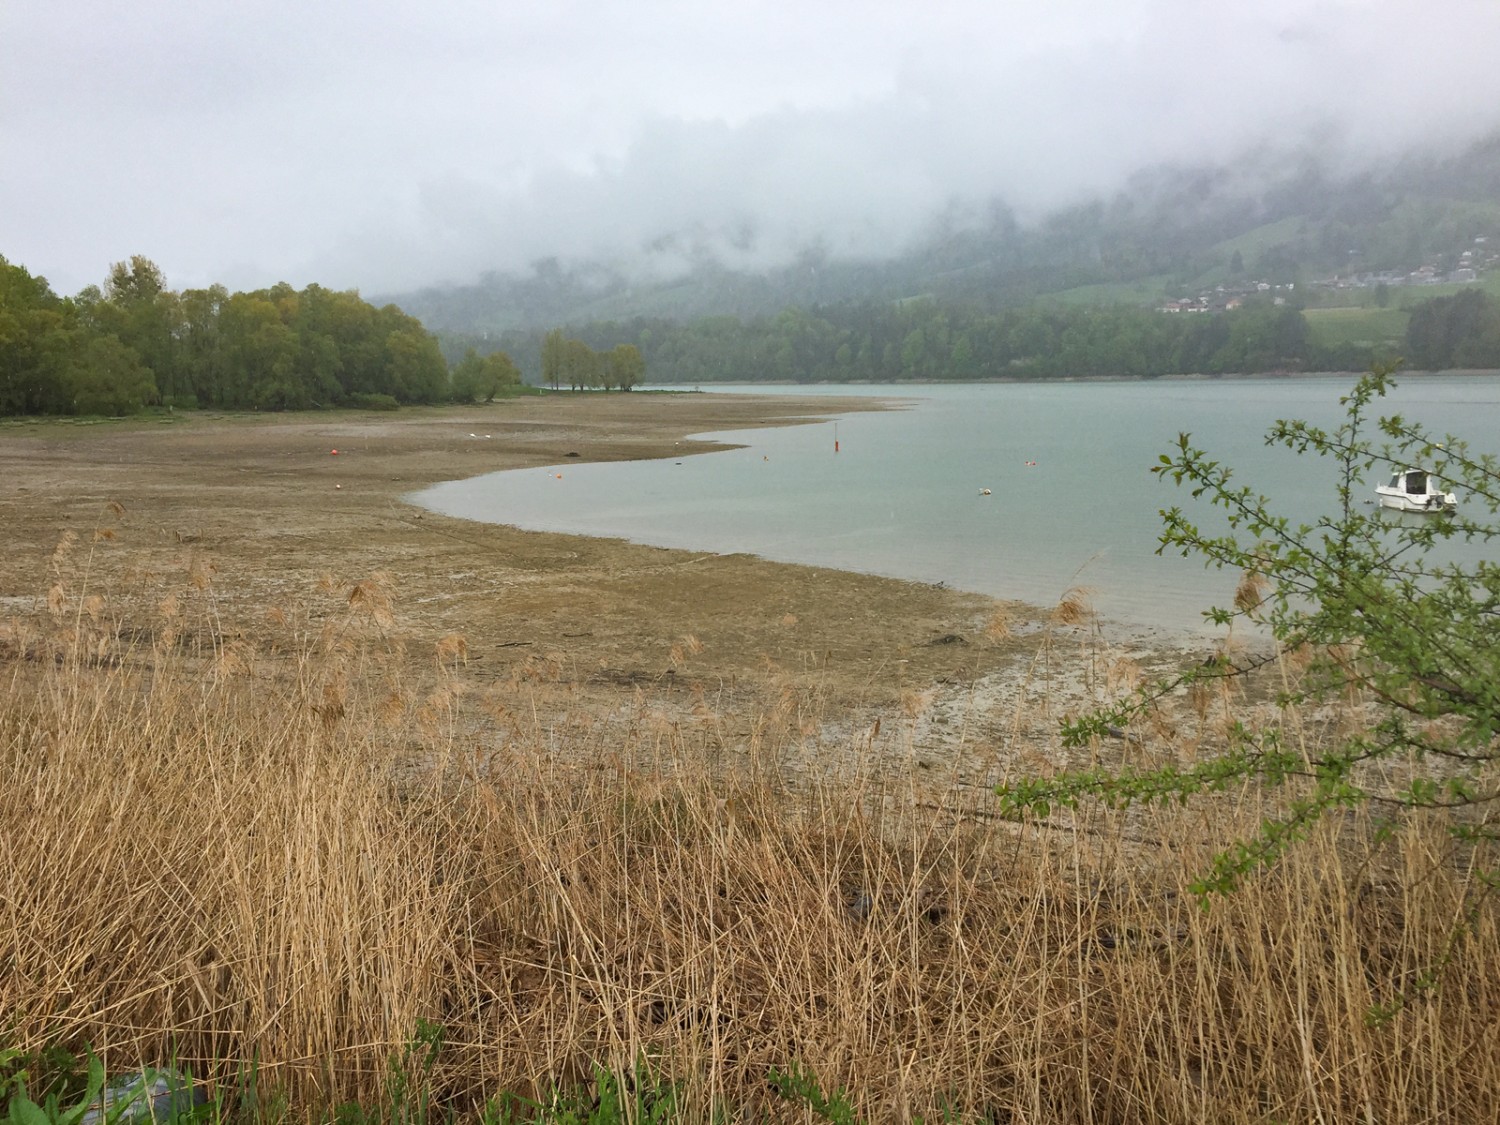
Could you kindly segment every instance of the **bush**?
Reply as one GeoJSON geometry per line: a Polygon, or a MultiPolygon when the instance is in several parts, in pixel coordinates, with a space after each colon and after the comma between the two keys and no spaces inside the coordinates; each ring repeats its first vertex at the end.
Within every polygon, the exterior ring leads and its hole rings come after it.
{"type": "Polygon", "coordinates": [[[1223,654],[1181,677],[1148,685],[1128,700],[1065,725],[1066,740],[1075,747],[1150,718],[1167,695],[1179,689],[1242,678],[1276,660],[1297,670],[1276,701],[1283,708],[1355,703],[1359,720],[1315,748],[1295,740],[1276,725],[1230,724],[1224,749],[1191,765],[1141,770],[1088,770],[1000,787],[1006,812],[1044,815],[1090,796],[1111,805],[1184,802],[1194,795],[1261,783],[1287,794],[1285,806],[1252,836],[1221,852],[1193,887],[1200,896],[1236,890],[1247,875],[1275,861],[1327,814],[1372,805],[1390,822],[1421,815],[1441,818],[1453,850],[1448,858],[1477,873],[1460,930],[1500,883],[1493,847],[1500,834],[1491,806],[1498,795],[1493,776],[1500,732],[1500,566],[1488,559],[1468,566],[1435,561],[1431,549],[1447,539],[1494,541],[1500,497],[1500,463],[1449,436],[1439,441],[1398,415],[1370,419],[1373,405],[1392,385],[1390,368],[1376,368],[1343,399],[1345,422],[1328,432],[1301,421],[1278,421],[1265,440],[1297,454],[1334,459],[1339,469],[1336,514],[1296,527],[1274,512],[1273,500],[1233,483],[1232,470],[1193,446],[1187,433],[1153,470],[1221,509],[1229,527],[1222,535],[1205,531],[1177,506],[1165,511],[1161,547],[1244,572],[1232,607],[1207,614],[1220,625],[1247,619],[1270,633],[1276,652],[1236,661],[1223,654]],[[1393,521],[1368,506],[1372,482],[1403,466],[1424,466],[1461,491],[1459,515],[1393,521]]]}

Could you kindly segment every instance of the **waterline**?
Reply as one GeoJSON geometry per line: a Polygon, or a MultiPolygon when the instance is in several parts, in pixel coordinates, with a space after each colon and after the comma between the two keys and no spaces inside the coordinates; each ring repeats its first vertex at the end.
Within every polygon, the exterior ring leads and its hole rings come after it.
{"type": "MultiPolygon", "coordinates": [[[[1202,610],[1229,601],[1239,576],[1205,569],[1199,560],[1157,555],[1162,507],[1191,505],[1188,496],[1152,475],[1151,468],[1184,430],[1256,490],[1274,498],[1294,523],[1314,521],[1332,504],[1332,466],[1264,446],[1263,432],[1278,417],[1301,417],[1322,425],[1337,425],[1352,377],[1141,383],[775,388],[775,394],[873,395],[905,402],[898,410],[844,414],[834,422],[698,435],[744,448],[650,462],[571,464],[507,472],[436,486],[411,498],[436,512],[530,529],[622,538],[657,546],[735,553],[935,583],[1040,605],[1054,605],[1071,587],[1087,587],[1099,612],[1137,630],[1202,630],[1202,610]]],[[[1500,377],[1451,377],[1414,380],[1400,386],[1381,412],[1400,412],[1438,432],[1465,430],[1485,449],[1500,432],[1500,377]]]]}

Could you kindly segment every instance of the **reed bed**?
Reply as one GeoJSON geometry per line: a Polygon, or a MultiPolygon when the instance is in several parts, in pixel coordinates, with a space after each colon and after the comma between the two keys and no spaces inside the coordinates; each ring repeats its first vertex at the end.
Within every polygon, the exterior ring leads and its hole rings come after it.
{"type": "Polygon", "coordinates": [[[376,576],[273,610],[258,640],[227,630],[211,574],[91,595],[74,569],[54,585],[48,610],[13,620],[0,640],[0,1045],[31,1055],[53,1046],[100,1051],[110,1069],[174,1060],[226,1087],[251,1066],[283,1116],[322,1121],[341,1103],[381,1104],[392,1065],[422,1026],[441,1026],[445,1042],[430,1074],[434,1112],[476,1118],[504,1090],[534,1097],[587,1082],[600,1067],[677,1084],[684,1119],[800,1119],[810,1111],[778,1098],[767,1076],[796,1066],[847,1097],[864,1119],[1020,1122],[1487,1121],[1500,1119],[1500,942],[1492,909],[1466,912],[1477,862],[1429,823],[1370,824],[1359,815],[1324,827],[1269,873],[1204,909],[1186,888],[1217,846],[1254,829],[1270,798],[1248,790],[1181,807],[1117,814],[1095,809],[1043,823],[1004,821],[971,796],[947,801],[929,782],[869,769],[856,739],[824,775],[790,780],[777,767],[810,729],[806,714],[764,716],[738,755],[705,757],[691,731],[630,694],[604,719],[544,720],[547,669],[486,690],[465,681],[462,639],[398,637],[389,583],[376,576]],[[1410,1000],[1382,1021],[1370,1011],[1401,996],[1410,1000]]]}

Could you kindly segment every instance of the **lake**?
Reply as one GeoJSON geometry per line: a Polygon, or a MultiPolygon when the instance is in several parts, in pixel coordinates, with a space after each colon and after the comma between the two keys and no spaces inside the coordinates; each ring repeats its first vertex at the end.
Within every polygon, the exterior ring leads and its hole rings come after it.
{"type": "MultiPolygon", "coordinates": [[[[530,529],[623,538],[651,545],[763,557],[929,582],[1041,605],[1055,604],[1070,587],[1087,587],[1100,614],[1143,633],[1202,630],[1202,610],[1229,601],[1239,575],[1205,569],[1200,560],[1157,555],[1161,508],[1179,505],[1210,520],[1207,508],[1149,470],[1183,431],[1297,523],[1333,510],[1333,466],[1264,445],[1264,432],[1277,418],[1300,418],[1331,427],[1343,419],[1338,400],[1355,383],[1352,376],[1074,383],[714,388],[713,392],[874,397],[901,400],[900,410],[847,414],[815,424],[694,436],[744,445],[732,451],[646,462],[562,465],[497,473],[431,487],[409,498],[436,513],[530,529]]],[[[1475,450],[1500,451],[1500,376],[1411,376],[1378,406],[1381,414],[1399,413],[1433,432],[1467,438],[1475,450]]]]}

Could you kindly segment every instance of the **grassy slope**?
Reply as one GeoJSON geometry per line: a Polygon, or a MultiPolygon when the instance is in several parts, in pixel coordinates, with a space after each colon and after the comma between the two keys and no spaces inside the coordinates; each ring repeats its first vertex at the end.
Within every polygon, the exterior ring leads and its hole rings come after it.
{"type": "Polygon", "coordinates": [[[1397,347],[1403,338],[1409,317],[1408,311],[1400,308],[1356,307],[1310,308],[1304,312],[1313,341],[1326,348],[1348,344],[1365,347],[1372,346],[1397,347]]]}

